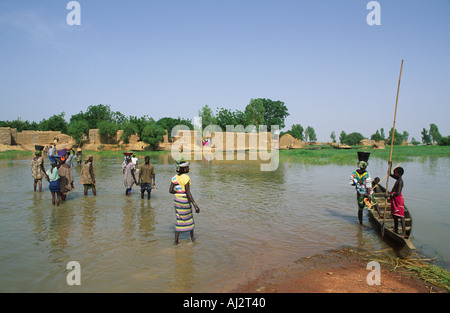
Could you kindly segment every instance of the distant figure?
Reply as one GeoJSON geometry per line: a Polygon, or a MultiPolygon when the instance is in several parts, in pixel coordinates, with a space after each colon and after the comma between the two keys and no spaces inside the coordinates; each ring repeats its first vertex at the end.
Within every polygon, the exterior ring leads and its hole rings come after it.
{"type": "Polygon", "coordinates": [[[71,148],[67,148],[66,151],[66,157],[65,164],[66,164],[72,168],[73,166],[73,157],[74,159],[75,151],[71,148]]]}
{"type": "Polygon", "coordinates": [[[404,199],[402,194],[402,190],[404,185],[402,177],[404,173],[404,169],[401,167],[396,167],[390,176],[396,180],[396,182],[391,190],[390,195],[391,210],[391,214],[394,220],[394,232],[398,233],[398,220],[401,219],[402,231],[402,237],[406,237],[405,223],[404,206],[404,199]]]}
{"type": "Polygon", "coordinates": [[[138,165],[138,159],[135,154],[133,154],[131,160],[135,167],[136,169],[138,165]]]}
{"type": "Polygon", "coordinates": [[[48,180],[48,177],[45,171],[44,164],[44,160],[42,157],[42,151],[37,151],[35,152],[35,156],[31,161],[31,166],[32,176],[34,179],[34,190],[35,192],[37,188],[37,184],[39,184],[39,192],[42,192],[42,179],[45,175],[48,180]]]}
{"type": "MultiPolygon", "coordinates": [[[[49,190],[51,191],[52,197],[52,204],[55,205],[55,198],[57,198],[56,201],[56,205],[59,206],[60,202],[60,176],[57,167],[56,159],[54,163],[52,163],[52,167],[46,172],[47,176],[47,180],[49,181],[49,190]]],[[[55,155],[55,159],[59,158],[55,155]]]]}
{"type": "Polygon", "coordinates": [[[94,197],[95,195],[96,197],[96,184],[94,171],[93,164],[93,157],[92,155],[88,155],[85,159],[84,163],[81,166],[81,179],[80,181],[82,185],[83,183],[84,189],[84,195],[87,195],[89,189],[92,189],[94,197]]]}
{"type": "Polygon", "coordinates": [[[152,188],[155,183],[155,170],[154,166],[150,162],[150,158],[149,156],[145,156],[145,164],[142,165],[139,172],[139,180],[138,185],[142,186],[141,187],[141,197],[143,200],[144,196],[144,194],[147,190],[149,200],[151,198],[151,194],[152,188]]]}
{"type": "Polygon", "coordinates": [[[52,144],[50,144],[50,147],[48,151],[48,155],[50,163],[52,166],[55,162],[56,164],[56,161],[54,157],[54,156],[56,153],[56,145],[52,144]]]}
{"type": "Polygon", "coordinates": [[[82,164],[82,158],[83,152],[81,148],[77,148],[76,156],[77,160],[77,164],[80,165],[82,164]]]}
{"type": "Polygon", "coordinates": [[[175,235],[175,244],[178,244],[179,237],[179,233],[182,232],[190,231],[191,240],[194,241],[194,230],[195,226],[191,203],[195,208],[196,213],[201,212],[197,204],[196,204],[190,191],[190,187],[191,183],[190,178],[187,174],[189,171],[189,163],[185,161],[181,161],[177,168],[177,175],[172,178],[171,184],[169,190],[170,193],[175,194],[174,204],[176,216],[175,235]]]}
{"type": "Polygon", "coordinates": [[[137,182],[135,176],[135,166],[132,162],[131,156],[127,156],[126,159],[126,165],[123,172],[123,178],[125,189],[125,193],[128,197],[131,193],[131,192],[133,184],[137,184],[137,182]]]}

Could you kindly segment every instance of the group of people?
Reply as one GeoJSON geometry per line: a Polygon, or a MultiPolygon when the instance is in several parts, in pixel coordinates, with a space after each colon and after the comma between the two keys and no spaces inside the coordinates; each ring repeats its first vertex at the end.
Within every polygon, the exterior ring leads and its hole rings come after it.
{"type": "MultiPolygon", "coordinates": [[[[358,215],[359,223],[362,225],[363,209],[373,206],[381,219],[385,217],[380,213],[379,206],[374,195],[375,193],[386,192],[386,189],[381,186],[379,177],[374,178],[373,182],[367,169],[368,164],[367,160],[359,160],[358,165],[358,169],[353,172],[351,176],[351,184],[356,186],[358,207],[358,215]]],[[[404,169],[401,167],[396,167],[393,171],[393,173],[389,173],[390,177],[394,178],[396,181],[388,196],[386,193],[386,198],[390,198],[391,210],[391,215],[394,220],[394,231],[398,234],[398,223],[401,222],[402,228],[402,236],[406,238],[405,213],[404,199],[402,194],[403,186],[403,181],[402,177],[404,173],[404,169]]],[[[389,163],[389,168],[391,168],[392,163],[389,163]]]]}
{"type": "Polygon", "coordinates": [[[138,160],[135,155],[131,156],[127,155],[124,159],[122,166],[123,174],[123,179],[125,187],[125,193],[128,197],[131,193],[133,183],[141,187],[141,198],[143,199],[146,191],[147,193],[147,198],[150,199],[151,198],[151,194],[153,187],[156,191],[155,178],[156,178],[154,165],[150,163],[150,159],[149,155],[144,157],[145,163],[138,168],[138,160]],[[139,173],[138,179],[136,179],[136,174],[139,173]]]}
{"type": "MultiPolygon", "coordinates": [[[[49,189],[52,195],[52,204],[58,206],[59,206],[61,200],[65,202],[68,192],[74,189],[74,182],[72,173],[73,159],[75,152],[69,148],[60,150],[56,152],[56,146],[50,144],[50,147],[46,153],[47,153],[50,163],[50,168],[45,170],[43,154],[42,150],[35,151],[35,156],[31,161],[31,166],[32,176],[34,180],[34,191],[37,191],[37,186],[39,186],[39,192],[42,192],[42,180],[44,176],[49,183],[49,189]]],[[[89,155],[81,166],[81,183],[84,187],[84,192],[86,196],[88,189],[92,188],[94,196],[96,195],[95,182],[95,177],[92,164],[93,156],[89,155]]]]}
{"type": "MultiPolygon", "coordinates": [[[[34,191],[36,191],[39,183],[39,192],[42,192],[42,179],[45,177],[49,183],[49,188],[52,195],[52,204],[58,206],[61,200],[65,201],[68,192],[74,189],[74,182],[72,174],[72,164],[67,162],[72,154],[70,153],[71,149],[66,149],[67,153],[60,152],[55,154],[56,149],[52,146],[48,153],[51,166],[46,172],[44,165],[44,159],[42,155],[42,151],[36,151],[35,156],[31,161],[32,174],[34,181],[34,191]]],[[[196,213],[200,213],[200,209],[195,201],[190,191],[191,181],[188,175],[190,167],[190,163],[182,160],[177,163],[176,170],[177,174],[172,178],[169,192],[175,195],[174,204],[176,218],[175,229],[175,244],[179,244],[179,234],[182,232],[189,232],[191,240],[195,242],[194,231],[195,225],[193,215],[193,207],[196,213]]],[[[150,156],[145,156],[145,162],[138,169],[138,159],[134,156],[126,155],[122,166],[123,174],[123,179],[125,187],[125,193],[128,197],[131,193],[133,183],[141,187],[141,198],[144,199],[145,192],[147,192],[147,198],[151,199],[151,192],[153,188],[156,190],[155,179],[156,175],[154,166],[150,162],[150,156]]],[[[81,165],[81,177],[80,182],[84,187],[84,194],[87,195],[89,189],[92,189],[93,195],[96,196],[96,184],[93,163],[93,156],[89,154],[81,165]]]]}

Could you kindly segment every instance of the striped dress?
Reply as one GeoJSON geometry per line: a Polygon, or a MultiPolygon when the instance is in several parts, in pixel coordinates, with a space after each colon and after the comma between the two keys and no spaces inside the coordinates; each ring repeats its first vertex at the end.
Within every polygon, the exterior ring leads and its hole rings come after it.
{"type": "Polygon", "coordinates": [[[186,173],[181,175],[177,175],[172,178],[172,182],[175,186],[174,190],[176,191],[174,202],[174,205],[176,216],[175,232],[182,232],[189,231],[193,230],[195,226],[194,221],[192,207],[186,194],[185,189],[185,184],[191,184],[189,176],[186,173]]]}

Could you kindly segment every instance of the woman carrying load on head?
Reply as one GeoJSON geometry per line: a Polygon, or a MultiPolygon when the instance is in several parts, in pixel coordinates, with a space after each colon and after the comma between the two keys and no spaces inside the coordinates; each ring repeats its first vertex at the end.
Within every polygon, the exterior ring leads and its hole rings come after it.
{"type": "Polygon", "coordinates": [[[34,180],[34,190],[35,192],[37,188],[37,184],[39,184],[39,192],[42,192],[42,178],[45,176],[48,180],[48,176],[46,173],[44,166],[44,161],[42,157],[42,151],[35,151],[35,156],[31,161],[31,166],[32,176],[34,180]]]}
{"type": "Polygon", "coordinates": [[[181,161],[177,167],[177,174],[172,178],[169,192],[175,195],[174,204],[176,217],[175,232],[175,244],[178,244],[179,233],[182,232],[190,231],[191,240],[194,241],[194,231],[195,225],[193,216],[192,205],[194,206],[196,213],[201,212],[197,204],[196,204],[190,191],[191,181],[187,173],[189,173],[189,163],[185,161],[181,161]]]}
{"type": "Polygon", "coordinates": [[[85,160],[81,167],[81,177],[80,182],[84,187],[84,194],[87,195],[89,189],[92,189],[94,197],[95,195],[96,197],[96,184],[94,171],[93,164],[93,157],[92,155],[88,155],[85,159],[85,160]]]}

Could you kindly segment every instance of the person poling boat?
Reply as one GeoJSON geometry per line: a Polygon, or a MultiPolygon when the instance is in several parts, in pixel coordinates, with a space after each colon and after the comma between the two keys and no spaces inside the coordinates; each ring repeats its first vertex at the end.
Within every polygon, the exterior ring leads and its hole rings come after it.
{"type": "Polygon", "coordinates": [[[372,180],[369,173],[366,169],[368,165],[368,160],[371,153],[363,152],[358,152],[358,169],[353,172],[351,176],[350,183],[355,187],[357,192],[358,214],[359,223],[362,224],[363,218],[363,209],[372,207],[372,204],[376,209],[379,214],[380,214],[376,199],[374,197],[372,187],[372,180]]]}
{"type": "Polygon", "coordinates": [[[402,177],[404,173],[404,169],[402,167],[394,168],[393,174],[389,176],[397,180],[389,195],[385,195],[387,199],[389,196],[391,207],[391,215],[394,220],[394,232],[398,234],[398,222],[400,218],[402,229],[402,236],[406,237],[405,211],[404,199],[402,193],[403,187],[404,185],[402,177]]]}

